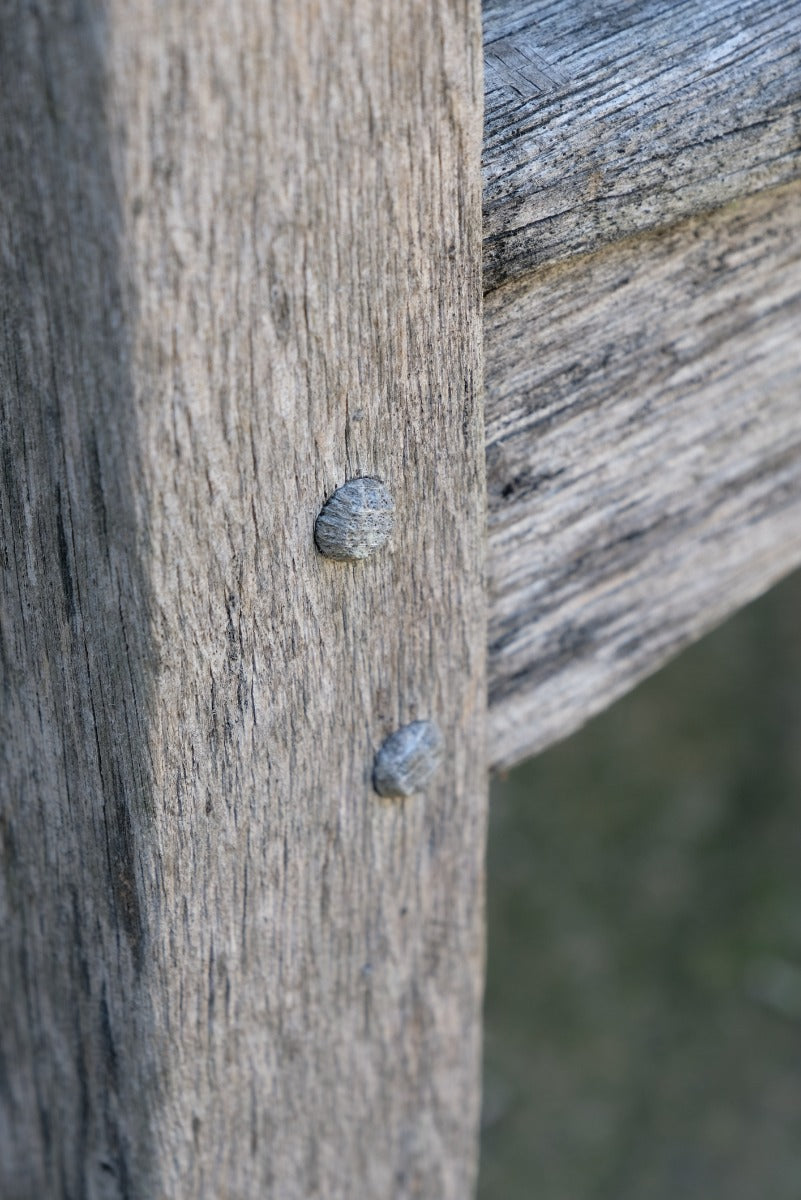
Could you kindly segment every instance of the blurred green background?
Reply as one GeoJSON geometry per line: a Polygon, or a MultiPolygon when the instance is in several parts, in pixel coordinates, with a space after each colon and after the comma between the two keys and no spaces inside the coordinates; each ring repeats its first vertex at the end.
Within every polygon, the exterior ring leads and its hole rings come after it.
{"type": "Polygon", "coordinates": [[[490,826],[484,1104],[479,1200],[801,1200],[801,574],[797,574],[727,623],[578,734],[494,784],[490,826]]]}

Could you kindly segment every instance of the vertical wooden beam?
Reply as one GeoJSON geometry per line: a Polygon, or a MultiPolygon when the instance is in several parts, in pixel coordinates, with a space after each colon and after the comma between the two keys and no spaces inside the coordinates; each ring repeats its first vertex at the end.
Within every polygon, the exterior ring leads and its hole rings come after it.
{"type": "Polygon", "coordinates": [[[11,1196],[467,1197],[474,1177],[478,1097],[485,809],[484,429],[481,405],[480,236],[481,47],[478,0],[299,0],[289,5],[251,0],[111,0],[73,6],[21,0],[2,22],[4,106],[0,387],[2,391],[2,794],[0,882],[4,936],[0,966],[4,1067],[0,1193],[11,1196]],[[323,501],[348,477],[378,475],[396,501],[392,542],[362,564],[333,563],[316,552],[312,526],[323,501]],[[420,717],[437,722],[446,746],[440,775],[425,793],[403,801],[380,799],[370,785],[374,754],[388,733],[420,717]]]}

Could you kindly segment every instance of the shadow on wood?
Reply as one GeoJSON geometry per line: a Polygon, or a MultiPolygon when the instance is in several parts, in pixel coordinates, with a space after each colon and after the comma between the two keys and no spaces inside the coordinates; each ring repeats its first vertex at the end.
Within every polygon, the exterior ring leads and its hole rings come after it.
{"type": "Polygon", "coordinates": [[[140,1047],[150,1030],[146,985],[148,924],[139,908],[142,859],[148,852],[151,783],[145,729],[154,665],[149,647],[147,582],[139,557],[141,535],[136,511],[139,444],[123,309],[119,208],[105,115],[101,28],[94,16],[71,14],[55,5],[5,8],[1,22],[0,171],[4,195],[0,264],[3,319],[0,328],[0,398],[2,402],[2,622],[0,626],[2,789],[0,812],[0,1008],[4,1028],[0,1099],[0,1192],[4,1196],[128,1196],[149,1177],[150,1109],[158,1081],[146,1078],[140,1047]]]}

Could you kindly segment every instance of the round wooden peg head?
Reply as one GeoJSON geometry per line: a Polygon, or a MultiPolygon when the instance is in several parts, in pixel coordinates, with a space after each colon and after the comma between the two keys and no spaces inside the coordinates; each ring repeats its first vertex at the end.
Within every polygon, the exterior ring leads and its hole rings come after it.
{"type": "Polygon", "coordinates": [[[442,737],[437,726],[430,721],[421,720],[402,727],[385,740],[376,757],[373,775],[374,786],[379,795],[386,797],[408,797],[423,790],[433,777],[441,761],[443,746],[442,737]]]}
{"type": "Polygon", "coordinates": [[[377,551],[387,540],[393,528],[394,504],[392,497],[381,480],[367,476],[353,479],[338,488],[325,504],[315,523],[315,542],[320,552],[327,557],[340,561],[356,561],[364,559],[377,551]]]}

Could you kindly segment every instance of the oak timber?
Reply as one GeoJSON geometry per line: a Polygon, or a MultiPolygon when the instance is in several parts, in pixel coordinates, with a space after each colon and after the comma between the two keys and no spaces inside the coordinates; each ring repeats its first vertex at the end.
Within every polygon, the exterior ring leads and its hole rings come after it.
{"type": "Polygon", "coordinates": [[[76,5],[22,0],[0,12],[0,188],[2,514],[0,951],[0,1193],[5,1197],[245,1198],[468,1197],[474,1177],[478,1107],[485,804],[484,428],[481,400],[480,226],[481,50],[478,6],[434,0],[164,3],[124,0],[76,5]],[[314,518],[337,485],[360,473],[380,476],[393,494],[397,516],[390,546],[360,565],[329,562],[314,549],[314,518]],[[381,800],[370,787],[374,753],[391,730],[418,717],[437,721],[446,749],[437,784],[406,802],[381,800]]]}
{"type": "Polygon", "coordinates": [[[691,641],[801,562],[801,183],[739,201],[715,214],[689,218],[668,231],[632,237],[580,258],[558,263],[485,296],[489,520],[491,761],[506,766],[571,731],[691,641]]]}
{"type": "Polygon", "coordinates": [[[584,252],[635,232],[667,226],[682,218],[801,176],[801,7],[796,0],[648,0],[622,4],[615,0],[528,0],[485,0],[486,110],[484,152],[484,269],[485,291],[551,261],[584,252]]]}
{"type": "Polygon", "coordinates": [[[485,6],[486,108],[484,191],[489,522],[491,762],[505,767],[571,731],[682,647],[801,561],[801,191],[801,87],[801,10],[796,3],[719,0],[698,4],[518,3],[490,0],[485,6]]]}

